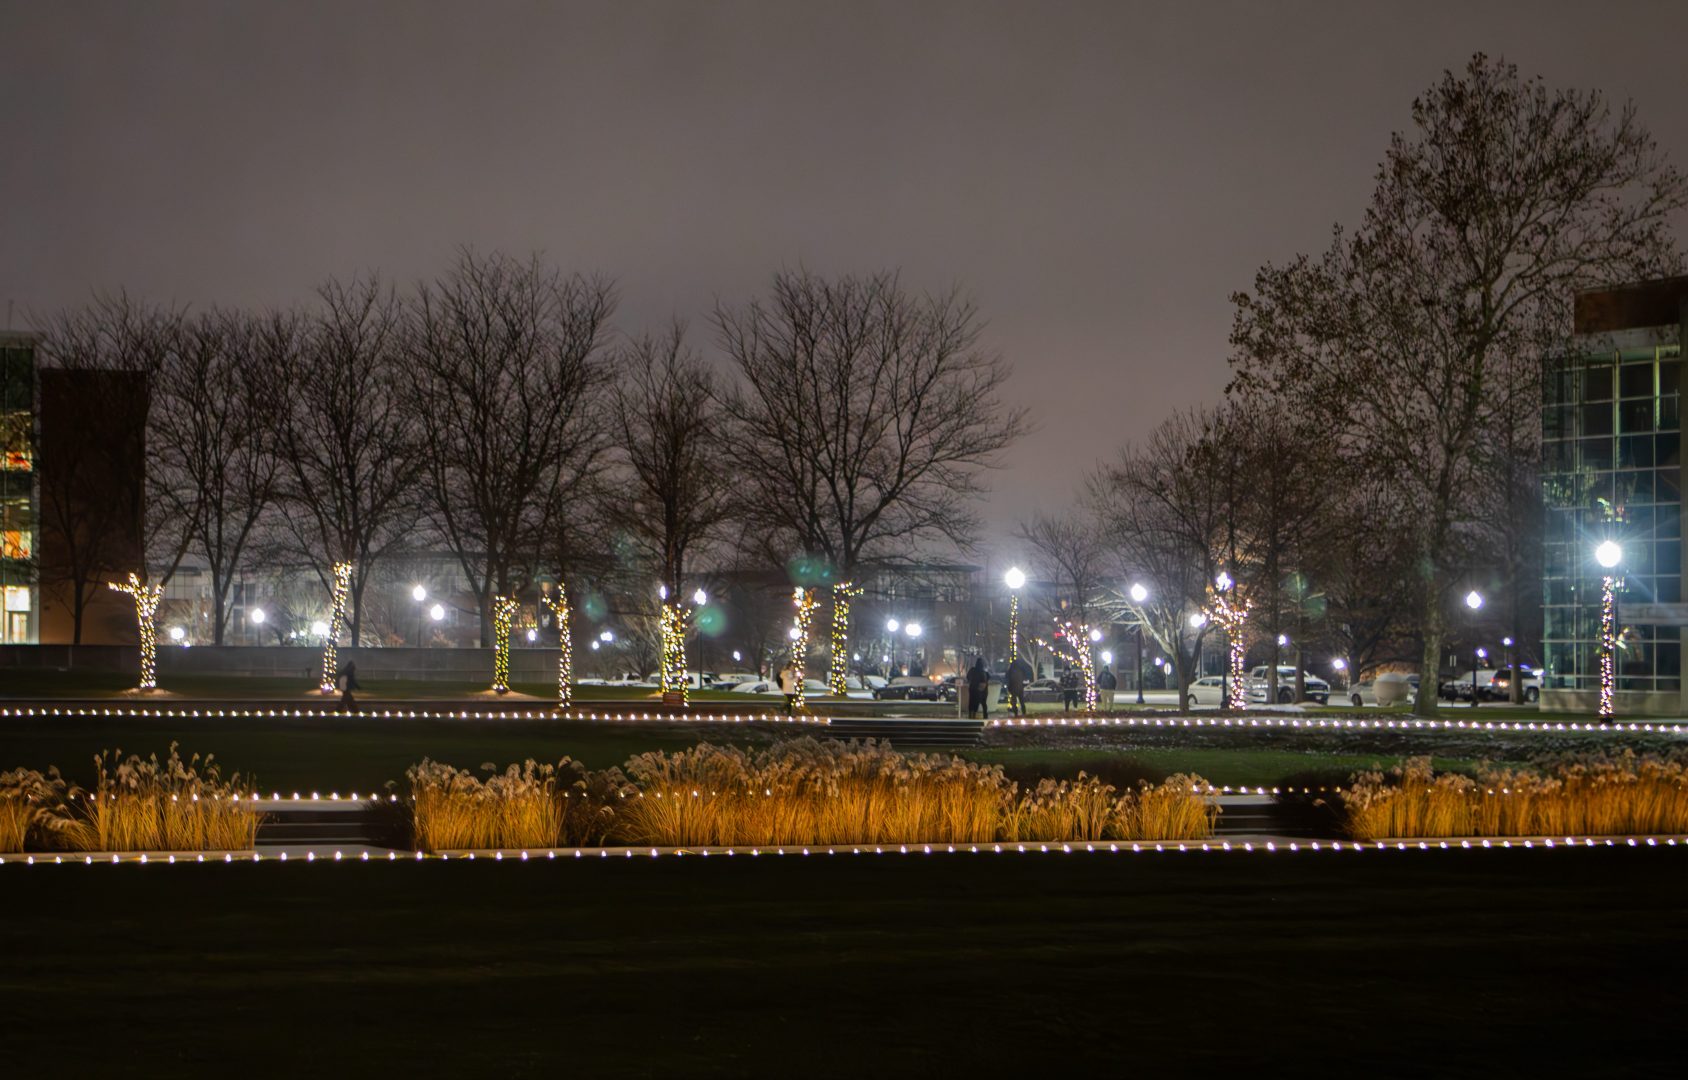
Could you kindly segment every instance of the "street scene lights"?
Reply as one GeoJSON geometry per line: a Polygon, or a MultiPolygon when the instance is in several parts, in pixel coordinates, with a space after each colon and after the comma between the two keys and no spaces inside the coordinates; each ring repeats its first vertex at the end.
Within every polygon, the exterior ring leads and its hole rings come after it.
{"type": "Polygon", "coordinates": [[[1622,561],[1623,553],[1621,546],[1613,540],[1606,540],[1597,545],[1594,551],[1595,560],[1606,572],[1602,577],[1600,643],[1600,674],[1598,714],[1601,723],[1611,723],[1614,711],[1616,633],[1615,628],[1615,594],[1618,578],[1614,571],[1622,561]]]}

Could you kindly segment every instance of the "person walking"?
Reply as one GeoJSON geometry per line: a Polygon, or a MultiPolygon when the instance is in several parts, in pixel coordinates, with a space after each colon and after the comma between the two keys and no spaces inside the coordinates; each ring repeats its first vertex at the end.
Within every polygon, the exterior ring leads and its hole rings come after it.
{"type": "Polygon", "coordinates": [[[1097,684],[1099,692],[1101,708],[1105,712],[1112,712],[1117,686],[1117,678],[1108,664],[1104,665],[1097,677],[1097,684]]]}
{"type": "Polygon", "coordinates": [[[1017,656],[1011,663],[1007,671],[1007,697],[1011,715],[1025,716],[1024,690],[1027,682],[1031,679],[1033,672],[1031,665],[1022,657],[1017,656]]]}
{"type": "Polygon", "coordinates": [[[966,678],[969,696],[968,717],[972,718],[977,711],[983,718],[988,720],[988,708],[986,699],[989,683],[989,676],[983,656],[978,656],[974,664],[967,673],[966,678]]]}
{"type": "Polygon", "coordinates": [[[1076,667],[1069,665],[1063,673],[1060,679],[1064,714],[1078,707],[1079,692],[1081,682],[1079,673],[1076,667]]]}
{"type": "Polygon", "coordinates": [[[336,675],[335,680],[338,684],[343,678],[344,684],[340,704],[341,711],[350,712],[356,707],[354,691],[361,689],[361,685],[357,682],[355,674],[356,668],[355,662],[349,661],[336,675]]]}

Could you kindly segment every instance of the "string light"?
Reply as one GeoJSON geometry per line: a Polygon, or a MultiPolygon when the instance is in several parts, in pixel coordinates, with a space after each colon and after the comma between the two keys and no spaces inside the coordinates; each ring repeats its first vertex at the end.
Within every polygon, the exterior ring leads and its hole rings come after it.
{"type": "Polygon", "coordinates": [[[794,710],[803,711],[807,709],[805,693],[805,668],[813,613],[817,603],[812,591],[798,586],[794,591],[793,599],[797,614],[791,637],[792,643],[791,649],[793,678],[792,703],[794,710]]]}
{"type": "Polygon", "coordinates": [[[661,658],[661,686],[665,699],[671,694],[677,694],[681,705],[689,705],[689,693],[685,644],[687,616],[686,609],[679,603],[666,599],[667,593],[665,588],[660,614],[661,658]]]}
{"type": "Polygon", "coordinates": [[[1037,639],[1036,644],[1066,657],[1069,666],[1078,666],[1084,691],[1084,710],[1088,713],[1096,713],[1099,697],[1095,674],[1091,644],[1100,638],[1100,632],[1087,625],[1056,619],[1055,624],[1057,631],[1055,637],[1058,644],[1037,639]]]}
{"type": "Polygon", "coordinates": [[[564,582],[558,581],[555,593],[542,597],[542,602],[554,613],[557,623],[560,652],[558,670],[558,707],[565,710],[572,705],[572,643],[570,625],[570,611],[564,582]]]}
{"type": "Polygon", "coordinates": [[[508,681],[510,669],[510,632],[519,602],[512,596],[494,595],[491,601],[494,634],[495,656],[494,674],[491,688],[495,693],[503,694],[509,691],[508,681]]]}
{"type": "MultiPolygon", "coordinates": [[[[897,843],[873,845],[809,845],[653,847],[447,849],[431,855],[418,851],[402,854],[394,849],[370,859],[367,850],[354,860],[342,850],[305,849],[301,859],[308,864],[391,862],[404,859],[521,864],[565,858],[581,859],[736,856],[853,856],[1189,854],[1284,855],[1501,851],[1630,850],[1688,848],[1688,834],[1485,838],[1458,837],[1364,841],[1303,839],[1084,841],[1006,841],[967,843],[897,843]]],[[[45,866],[79,862],[85,866],[118,865],[199,865],[301,861],[298,850],[267,854],[253,850],[221,853],[223,857],[206,862],[203,853],[127,852],[65,854],[29,853],[0,856],[0,866],[45,866]]]]}
{"type": "Polygon", "coordinates": [[[140,690],[151,690],[156,688],[156,629],[154,616],[163,594],[163,586],[159,584],[149,585],[143,584],[137,574],[130,572],[127,583],[107,582],[112,590],[130,595],[134,601],[138,625],[140,649],[140,690]]]}
{"type": "Polygon", "coordinates": [[[1228,593],[1234,583],[1228,574],[1222,572],[1217,578],[1210,603],[1201,614],[1219,625],[1226,632],[1229,652],[1230,683],[1228,689],[1228,707],[1234,710],[1242,710],[1247,708],[1247,686],[1244,680],[1245,658],[1245,644],[1243,630],[1253,605],[1251,599],[1237,603],[1228,593]]]}
{"type": "Polygon", "coordinates": [[[337,641],[345,622],[345,617],[353,567],[351,561],[342,561],[334,564],[332,569],[333,577],[331,593],[331,616],[325,637],[321,678],[318,688],[325,693],[332,692],[335,688],[338,674],[337,653],[337,641]]]}
{"type": "Polygon", "coordinates": [[[848,689],[848,635],[850,599],[861,594],[862,590],[850,582],[834,584],[832,592],[833,610],[830,650],[829,688],[834,696],[844,697],[848,689]]]}

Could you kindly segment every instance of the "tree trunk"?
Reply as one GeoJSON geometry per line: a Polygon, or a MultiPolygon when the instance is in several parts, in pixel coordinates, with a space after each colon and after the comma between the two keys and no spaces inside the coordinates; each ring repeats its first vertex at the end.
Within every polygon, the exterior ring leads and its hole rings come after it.
{"type": "Polygon", "coordinates": [[[1439,714],[1439,656],[1443,641],[1443,632],[1440,591],[1432,581],[1427,588],[1423,626],[1424,637],[1419,689],[1414,701],[1413,715],[1423,718],[1436,718],[1439,714]]]}
{"type": "Polygon", "coordinates": [[[80,645],[82,637],[86,596],[86,584],[82,582],[73,582],[72,593],[73,627],[73,644],[80,645]]]}

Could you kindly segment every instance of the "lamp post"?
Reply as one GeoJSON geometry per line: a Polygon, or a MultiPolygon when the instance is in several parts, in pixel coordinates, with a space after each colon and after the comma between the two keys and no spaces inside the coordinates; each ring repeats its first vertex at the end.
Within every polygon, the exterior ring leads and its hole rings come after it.
{"type": "Polygon", "coordinates": [[[1487,653],[1485,648],[1478,646],[1475,651],[1475,659],[1472,680],[1472,706],[1476,707],[1479,703],[1478,692],[1478,671],[1483,661],[1487,659],[1487,653]]]}
{"type": "Polygon", "coordinates": [[[420,647],[422,632],[422,622],[423,610],[421,606],[427,599],[427,590],[422,584],[416,584],[411,591],[412,598],[417,605],[415,622],[416,626],[416,646],[420,647]]]}
{"type": "Polygon", "coordinates": [[[897,669],[897,634],[901,628],[901,623],[896,617],[887,618],[885,626],[888,635],[890,662],[894,671],[897,669]]]}
{"type": "MultiPolygon", "coordinates": [[[[915,651],[916,647],[913,643],[920,639],[923,631],[921,625],[915,622],[909,622],[904,626],[904,631],[911,640],[910,649],[910,665],[914,664],[915,651]]],[[[922,658],[921,666],[923,675],[927,675],[926,668],[922,658]]]]}
{"type": "Polygon", "coordinates": [[[1136,704],[1141,705],[1145,704],[1143,685],[1144,674],[1143,667],[1143,643],[1144,621],[1141,605],[1148,599],[1149,593],[1148,589],[1140,583],[1134,583],[1129,590],[1129,596],[1136,607],[1137,621],[1135,640],[1136,650],[1135,664],[1136,668],[1136,704]]]}
{"type": "Polygon", "coordinates": [[[1024,586],[1026,579],[1025,574],[1017,567],[1011,567],[1003,576],[1010,593],[1009,632],[1009,643],[1008,661],[1011,666],[1018,659],[1018,590],[1024,586]]]}
{"type": "Polygon", "coordinates": [[[1615,628],[1615,590],[1619,580],[1614,571],[1623,559],[1622,547],[1616,542],[1608,539],[1597,546],[1594,551],[1596,562],[1606,571],[1602,576],[1602,598],[1600,644],[1600,677],[1598,715],[1602,725],[1611,723],[1614,711],[1616,633],[1615,628]]]}
{"type": "MultiPolygon", "coordinates": [[[[1480,592],[1474,589],[1465,596],[1466,607],[1474,614],[1483,607],[1484,599],[1480,592]]],[[[1479,704],[1476,687],[1477,682],[1476,671],[1478,664],[1474,663],[1471,706],[1476,708],[1479,704]]],[[[1478,648],[1478,660],[1483,654],[1483,650],[1478,648]]]]}
{"type": "Polygon", "coordinates": [[[1332,660],[1332,667],[1335,672],[1343,675],[1344,687],[1345,691],[1351,687],[1351,683],[1348,677],[1345,673],[1347,664],[1344,659],[1339,657],[1332,660]]]}
{"type": "Polygon", "coordinates": [[[1522,680],[1518,676],[1513,653],[1514,638],[1508,636],[1504,636],[1502,642],[1504,649],[1504,662],[1507,670],[1508,700],[1510,704],[1517,704],[1521,702],[1522,680]]]}

